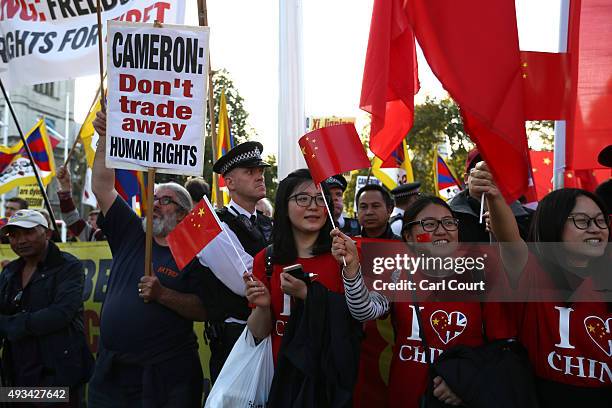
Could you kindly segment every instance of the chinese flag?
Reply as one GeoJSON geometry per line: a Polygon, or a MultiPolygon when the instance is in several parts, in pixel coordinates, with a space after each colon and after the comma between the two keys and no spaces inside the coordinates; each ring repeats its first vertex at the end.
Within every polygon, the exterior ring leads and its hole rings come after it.
{"type": "Polygon", "coordinates": [[[544,198],[544,196],[551,192],[553,187],[552,181],[553,175],[553,151],[538,151],[530,150],[530,156],[532,168],[533,181],[535,188],[538,201],[544,198]]]}
{"type": "Polygon", "coordinates": [[[414,34],[402,5],[404,0],[375,0],[373,9],[361,91],[360,108],[371,114],[370,150],[383,161],[389,157],[407,135],[413,124],[414,96],[418,91],[417,63],[414,34]]]}
{"type": "Polygon", "coordinates": [[[220,224],[207,198],[205,197],[174,229],[167,237],[168,244],[178,267],[182,270],[196,255],[222,231],[220,224]]]}
{"type": "Polygon", "coordinates": [[[354,125],[349,123],[320,128],[308,133],[299,139],[299,146],[312,175],[314,181],[316,185],[333,175],[358,169],[370,167],[370,163],[354,125]]]}
{"type": "Polygon", "coordinates": [[[568,106],[570,100],[571,82],[569,58],[567,53],[555,53],[520,51],[524,94],[525,120],[557,120],[566,119],[569,111],[568,106]]]}
{"type": "Polygon", "coordinates": [[[484,159],[488,163],[496,182],[507,201],[515,200],[527,190],[529,162],[527,141],[524,123],[523,86],[514,0],[493,1],[489,0],[454,1],[432,0],[412,0],[405,2],[408,16],[417,39],[432,70],[444,87],[461,108],[465,129],[477,146],[484,159]]]}
{"type": "MultiPolygon", "coordinates": [[[[576,171],[575,175],[579,176],[579,170],[590,171],[604,168],[597,161],[598,153],[612,141],[612,26],[612,3],[608,0],[571,0],[570,5],[570,14],[568,44],[568,51],[571,63],[572,84],[570,110],[566,130],[566,169],[576,171]]],[[[580,184],[588,188],[587,184],[586,179],[580,184]]],[[[591,176],[587,173],[587,179],[591,176]]]]}

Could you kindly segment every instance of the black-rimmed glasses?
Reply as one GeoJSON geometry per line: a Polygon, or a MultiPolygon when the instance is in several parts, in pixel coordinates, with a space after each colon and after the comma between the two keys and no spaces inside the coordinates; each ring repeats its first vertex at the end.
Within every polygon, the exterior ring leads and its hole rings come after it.
{"type": "Polygon", "coordinates": [[[420,220],[410,222],[405,226],[420,224],[424,231],[429,232],[435,231],[440,224],[447,231],[456,231],[458,228],[459,220],[455,218],[448,217],[440,219],[431,218],[427,218],[420,220]]]}
{"type": "Polygon", "coordinates": [[[589,228],[592,222],[600,229],[604,229],[608,228],[610,224],[610,220],[609,216],[601,214],[595,217],[591,217],[585,214],[573,214],[567,218],[572,220],[576,228],[581,230],[585,230],[589,228]]]}
{"type": "Polygon", "coordinates": [[[326,207],[325,200],[322,195],[311,196],[311,195],[304,193],[299,193],[289,197],[288,200],[294,199],[297,205],[301,207],[309,207],[314,200],[316,206],[321,207],[326,207]]]}
{"type": "Polygon", "coordinates": [[[157,197],[159,196],[154,196],[153,198],[153,202],[158,201],[159,201],[160,205],[165,206],[171,204],[171,203],[176,205],[180,207],[180,205],[169,196],[165,196],[157,197]]]}

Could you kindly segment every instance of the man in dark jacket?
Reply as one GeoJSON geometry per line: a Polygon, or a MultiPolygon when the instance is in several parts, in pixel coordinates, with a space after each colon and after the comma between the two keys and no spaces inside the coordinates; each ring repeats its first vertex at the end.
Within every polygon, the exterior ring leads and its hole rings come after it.
{"type": "Polygon", "coordinates": [[[362,227],[361,232],[361,237],[368,238],[395,240],[401,240],[401,238],[392,232],[389,222],[390,216],[394,208],[393,201],[388,191],[382,186],[375,184],[367,184],[358,191],[356,196],[358,216],[359,223],[362,227]]]}
{"type": "Polygon", "coordinates": [[[19,257],[7,265],[0,276],[0,335],[4,341],[2,361],[2,374],[4,385],[19,386],[57,386],[70,387],[70,406],[77,406],[82,396],[83,385],[89,380],[93,366],[93,358],[87,347],[83,321],[83,299],[84,271],[81,262],[71,255],[62,251],[50,240],[52,233],[43,215],[33,210],[18,210],[0,230],[1,235],[7,235],[12,249],[19,257]]]}

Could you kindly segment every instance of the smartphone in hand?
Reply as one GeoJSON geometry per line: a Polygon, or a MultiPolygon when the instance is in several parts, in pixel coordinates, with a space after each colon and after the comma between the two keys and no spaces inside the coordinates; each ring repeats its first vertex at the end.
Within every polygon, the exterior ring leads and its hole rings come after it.
{"type": "Polygon", "coordinates": [[[288,273],[295,278],[303,281],[307,284],[311,283],[311,279],[317,276],[316,274],[308,273],[304,272],[301,264],[297,264],[289,266],[283,268],[283,272],[288,273]]]}

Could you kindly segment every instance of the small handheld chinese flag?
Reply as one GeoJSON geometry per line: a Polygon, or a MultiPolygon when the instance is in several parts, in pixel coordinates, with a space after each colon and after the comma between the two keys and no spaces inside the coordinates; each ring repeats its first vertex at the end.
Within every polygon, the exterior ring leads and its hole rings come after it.
{"type": "Polygon", "coordinates": [[[320,128],[308,133],[299,139],[300,148],[315,183],[319,184],[330,176],[358,169],[367,168],[371,166],[356,129],[353,124],[341,124],[320,128]]]}
{"type": "Polygon", "coordinates": [[[199,202],[195,208],[172,230],[167,239],[170,249],[177,265],[181,270],[206,246],[222,231],[222,229],[208,201],[205,196],[205,199],[199,202]]]}

